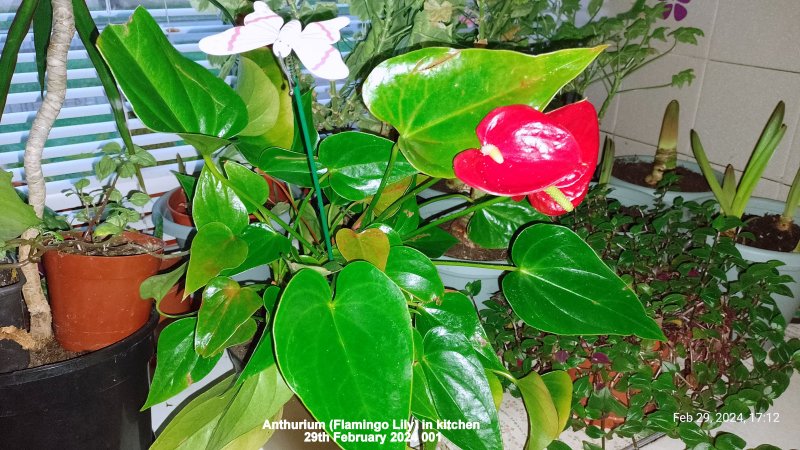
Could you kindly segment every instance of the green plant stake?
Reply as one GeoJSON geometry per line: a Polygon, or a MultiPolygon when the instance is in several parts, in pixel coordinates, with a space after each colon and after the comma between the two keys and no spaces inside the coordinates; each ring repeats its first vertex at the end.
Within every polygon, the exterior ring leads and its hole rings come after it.
{"type": "Polygon", "coordinates": [[[311,176],[319,210],[320,222],[324,238],[328,258],[332,260],[333,256],[330,233],[323,202],[322,192],[320,187],[316,164],[313,155],[313,150],[305,116],[302,112],[302,100],[299,87],[299,81],[297,76],[293,74],[291,89],[293,93],[295,105],[305,148],[310,168],[311,176]]]}

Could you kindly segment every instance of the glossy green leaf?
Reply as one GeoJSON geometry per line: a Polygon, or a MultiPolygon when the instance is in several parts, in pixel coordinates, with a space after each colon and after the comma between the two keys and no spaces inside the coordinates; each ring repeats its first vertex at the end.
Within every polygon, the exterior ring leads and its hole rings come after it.
{"type": "MultiPolygon", "coordinates": [[[[247,136],[240,132],[239,141],[243,146],[257,150],[272,147],[290,148],[294,137],[295,123],[292,100],[287,83],[274,55],[270,49],[262,48],[242,54],[242,59],[248,59],[259,67],[271,87],[265,88],[272,92],[274,88],[274,99],[278,100],[277,112],[274,123],[261,134],[256,136],[247,136]]],[[[248,104],[248,99],[243,97],[248,104]]]]}
{"type": "Polygon", "coordinates": [[[244,324],[262,305],[261,298],[254,289],[240,286],[238,282],[226,277],[217,277],[209,281],[202,295],[202,303],[198,313],[195,340],[195,348],[198,354],[205,357],[216,355],[224,350],[226,342],[236,334],[238,328],[244,324]]]}
{"type": "MultiPolygon", "coordinates": [[[[394,143],[390,140],[375,135],[353,131],[349,131],[332,135],[324,140],[319,146],[319,160],[328,170],[331,187],[341,196],[349,200],[360,201],[376,193],[386,170],[391,151],[394,143]]],[[[393,166],[387,183],[395,183],[418,172],[400,154],[393,166]]]]}
{"type": "Polygon", "coordinates": [[[238,267],[223,270],[219,273],[224,276],[232,276],[238,274],[255,267],[270,263],[278,259],[281,255],[290,253],[291,241],[286,237],[273,231],[266,223],[253,223],[248,226],[237,236],[248,245],[248,250],[246,258],[238,267]]]}
{"type": "Polygon", "coordinates": [[[225,349],[232,347],[249,343],[255,335],[258,329],[258,323],[255,319],[251,317],[238,327],[234,333],[222,346],[225,349]]]}
{"type": "Polygon", "coordinates": [[[483,248],[500,249],[508,248],[513,236],[523,225],[533,222],[550,222],[550,218],[538,212],[525,200],[517,202],[509,198],[508,200],[488,206],[475,212],[469,220],[467,231],[469,239],[483,248]]]}
{"type": "Polygon", "coordinates": [[[359,233],[347,228],[342,228],[336,234],[335,238],[337,247],[344,258],[348,261],[362,260],[370,262],[378,268],[383,271],[386,267],[390,249],[389,237],[379,229],[375,228],[365,230],[359,233]]]}
{"type": "Polygon", "coordinates": [[[173,47],[151,15],[143,7],[137,7],[127,24],[106,26],[97,41],[97,45],[138,117],[149,128],[156,131],[204,135],[222,138],[233,136],[247,125],[247,110],[243,101],[226,83],[198,64],[184,56],[173,47]]]}
{"type": "Polygon", "coordinates": [[[248,124],[239,134],[243,136],[257,136],[262,135],[275,126],[280,110],[279,92],[277,88],[270,80],[259,65],[251,59],[244,57],[239,59],[240,65],[236,87],[236,91],[245,102],[248,115],[248,124]]]}
{"type": "Polygon", "coordinates": [[[423,337],[415,327],[413,333],[414,352],[413,375],[412,391],[411,412],[415,417],[435,423],[439,420],[439,418],[430,395],[427,379],[423,368],[421,364],[422,356],[424,351],[423,346],[423,337]]]}
{"type": "Polygon", "coordinates": [[[14,73],[21,45],[26,38],[39,2],[38,0],[22,0],[19,4],[5,38],[2,54],[0,54],[0,117],[1,119],[6,104],[12,77],[14,73]]]}
{"type": "Polygon", "coordinates": [[[242,165],[233,161],[226,161],[224,165],[226,176],[236,189],[246,195],[248,199],[240,199],[246,208],[247,212],[251,213],[257,210],[259,206],[263,206],[269,196],[269,186],[265,178],[242,165]]]}
{"type": "Polygon", "coordinates": [[[281,378],[276,366],[272,365],[249,379],[241,385],[234,385],[232,375],[222,379],[181,408],[179,413],[172,419],[150,448],[154,450],[220,450],[247,449],[260,448],[271,436],[275,429],[262,427],[265,421],[275,421],[280,419],[282,406],[288,401],[292,394],[281,378]]]}
{"type": "Polygon", "coordinates": [[[503,50],[472,49],[460,50],[432,47],[411,52],[384,61],[373,70],[363,84],[362,95],[371,113],[381,120],[394,126],[400,132],[400,149],[414,167],[431,176],[453,178],[452,161],[456,154],[466,149],[480,147],[474,130],[482,118],[497,107],[512,104],[526,104],[542,110],[559,89],[579,74],[591,63],[604,47],[571,49],[535,56],[503,50]]]}
{"type": "Polygon", "coordinates": [[[498,418],[491,390],[483,368],[466,337],[457,333],[452,333],[442,326],[429,330],[424,336],[422,364],[435,407],[442,420],[479,423],[477,429],[452,430],[440,429],[442,434],[461,448],[467,448],[472,450],[493,449],[502,449],[498,418]]]}
{"type": "Polygon", "coordinates": [[[436,268],[427,256],[413,248],[401,246],[394,246],[389,253],[385,273],[404,291],[419,301],[432,302],[441,299],[444,294],[444,287],[436,268]]]}
{"type": "Polygon", "coordinates": [[[144,280],[141,284],[139,289],[141,298],[146,299],[154,299],[159,303],[173,286],[177,284],[180,279],[186,272],[188,263],[184,263],[175,269],[169,272],[152,276],[144,280]]]}
{"type": "Polygon", "coordinates": [[[12,176],[11,174],[0,169],[0,211],[3,211],[0,215],[0,242],[17,238],[26,230],[39,224],[40,220],[36,215],[32,207],[23,201],[11,184],[12,176]]]}
{"type": "Polygon", "coordinates": [[[538,373],[532,372],[526,376],[518,380],[516,384],[522,396],[528,414],[529,432],[526,450],[542,450],[560,434],[559,421],[559,416],[547,387],[538,373]]]}
{"type": "Polygon", "coordinates": [[[46,62],[47,52],[49,44],[52,26],[52,4],[50,0],[39,0],[33,19],[33,37],[36,61],[38,80],[40,87],[40,94],[44,97],[45,84],[46,62]]]}
{"type": "Polygon", "coordinates": [[[236,395],[228,406],[217,424],[215,431],[211,437],[206,449],[253,449],[261,447],[274,431],[271,427],[263,428],[264,421],[280,414],[284,404],[290,400],[293,394],[279,373],[277,366],[273,364],[264,370],[249,378],[239,387],[236,395]]]}
{"type": "Polygon", "coordinates": [[[244,262],[248,254],[248,246],[246,242],[234,235],[230,229],[224,224],[219,222],[212,222],[199,229],[191,244],[191,250],[186,279],[185,294],[187,296],[199,289],[225,269],[239,266],[244,262]]]}
{"type": "MultiPolygon", "coordinates": [[[[401,198],[406,192],[410,190],[415,180],[416,176],[410,176],[401,180],[387,185],[374,205],[374,210],[376,214],[380,214],[397,200],[401,198]]],[[[387,217],[391,217],[400,209],[396,205],[387,215],[387,217]]],[[[369,200],[371,203],[372,199],[369,200]]]]}
{"type": "Polygon", "coordinates": [[[403,202],[398,212],[391,217],[385,220],[385,223],[391,227],[402,236],[404,236],[412,232],[418,228],[420,221],[419,209],[415,199],[411,198],[403,202]]]}
{"type": "Polygon", "coordinates": [[[431,302],[418,309],[420,313],[416,320],[417,328],[424,333],[436,327],[445,327],[450,333],[464,335],[478,356],[484,368],[501,371],[505,371],[505,368],[498,358],[481,324],[477,313],[471,300],[460,292],[448,292],[437,302],[431,302]]]}
{"type": "Polygon", "coordinates": [[[527,324],[544,331],[558,334],[591,335],[609,334],[626,335],[632,334],[647,339],[665,339],[659,327],[646,313],[640,301],[625,283],[608,267],[580,237],[565,227],[547,224],[534,224],[521,232],[512,245],[511,257],[519,270],[507,274],[502,281],[502,289],[513,309],[527,324]]]}
{"type": "Polygon", "coordinates": [[[176,395],[193,383],[205,377],[215,366],[221,355],[205,358],[197,354],[194,346],[196,318],[191,317],[178,320],[167,325],[162,331],[159,336],[157,348],[157,363],[151,386],[143,410],[162,402],[176,395]]]}
{"type": "MultiPolygon", "coordinates": [[[[260,149],[252,149],[240,146],[239,148],[242,154],[253,166],[257,167],[273,177],[301,187],[313,187],[307,155],[276,147],[260,149]]],[[[327,170],[317,161],[318,175],[322,176],[327,170]]]]}
{"type": "Polygon", "coordinates": [[[499,411],[501,407],[503,399],[504,391],[502,384],[500,380],[497,375],[489,371],[485,371],[486,376],[489,383],[490,388],[494,402],[495,408],[499,411]]]}
{"type": "Polygon", "coordinates": [[[440,228],[436,227],[429,229],[406,240],[404,243],[409,246],[419,250],[430,258],[439,258],[448,250],[453,246],[459,242],[454,236],[440,228]]]}
{"type": "Polygon", "coordinates": [[[192,204],[192,213],[195,225],[199,229],[208,223],[219,222],[224,223],[233,233],[237,234],[243,230],[249,223],[247,208],[231,188],[227,186],[220,180],[214,176],[208,168],[204,166],[198,179],[192,204]]]}
{"type": "Polygon", "coordinates": [[[236,394],[237,390],[231,388],[233,374],[216,382],[203,392],[181,408],[177,415],[169,421],[167,425],[149,449],[153,450],[193,450],[204,449],[223,412],[236,394]]]}
{"type": "Polygon", "coordinates": [[[270,331],[265,330],[261,335],[256,346],[237,380],[237,384],[241,384],[248,378],[257,374],[268,367],[275,364],[275,360],[273,352],[272,335],[270,331]]]}
{"type": "MultiPolygon", "coordinates": [[[[273,329],[276,357],[285,379],[316,419],[325,422],[335,419],[346,421],[389,421],[407,419],[410,413],[413,350],[411,324],[404,296],[392,281],[377,268],[367,262],[357,261],[347,265],[336,277],[335,299],[327,281],[323,276],[310,269],[301,270],[290,280],[283,293],[276,312],[273,329]]],[[[380,433],[387,436],[386,445],[338,442],[346,449],[384,448],[405,449],[404,442],[388,442],[389,429],[380,433]]],[[[357,435],[374,435],[370,431],[352,430],[357,435]]]]}
{"type": "Polygon", "coordinates": [[[564,430],[571,415],[572,389],[572,381],[569,375],[565,371],[552,371],[542,375],[541,378],[548,390],[558,415],[558,427],[559,431],[564,430]]]}

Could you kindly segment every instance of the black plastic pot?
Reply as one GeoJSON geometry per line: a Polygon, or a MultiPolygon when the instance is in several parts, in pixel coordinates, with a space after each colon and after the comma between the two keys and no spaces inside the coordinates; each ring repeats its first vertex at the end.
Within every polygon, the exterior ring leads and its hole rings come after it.
{"type": "MultiPolygon", "coordinates": [[[[21,291],[25,279],[21,272],[17,270],[17,282],[8,286],[0,287],[0,327],[13,326],[23,330],[27,330],[29,326],[29,320],[25,303],[21,291]]],[[[27,368],[30,360],[28,351],[22,348],[17,342],[5,339],[0,340],[0,373],[10,372],[27,368]]]]}
{"type": "Polygon", "coordinates": [[[0,448],[17,449],[56,449],[63,450],[106,449],[123,450],[148,448],[153,439],[150,411],[139,412],[146,399],[149,387],[149,374],[148,363],[154,352],[153,332],[158,322],[158,316],[154,311],[145,326],[118,343],[73,359],[40,367],[0,375],[0,448]]]}

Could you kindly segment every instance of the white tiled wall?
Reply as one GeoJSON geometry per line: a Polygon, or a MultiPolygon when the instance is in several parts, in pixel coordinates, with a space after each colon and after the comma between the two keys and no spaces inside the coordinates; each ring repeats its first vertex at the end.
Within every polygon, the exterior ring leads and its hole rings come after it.
{"type": "MultiPolygon", "coordinates": [[[[615,136],[617,155],[652,154],[655,150],[664,109],[672,98],[680,101],[680,128],[679,151],[683,159],[692,159],[688,132],[694,128],[699,134],[710,160],[721,168],[730,163],[739,171],[743,169],[764,125],[779,100],[786,102],[785,122],[788,128],[785,136],[765,171],[764,178],[756,190],[756,195],[783,200],[800,165],[800,88],[800,0],[694,0],[687,4],[688,16],[678,23],[671,17],[664,22],[670,27],[689,26],[702,29],[706,36],[699,39],[699,46],[678,45],[671,54],[640,70],[626,80],[623,89],[668,83],[672,74],[688,68],[694,68],[696,78],[690,86],[632,91],[619,94],[609,109],[601,125],[602,130],[615,136]]],[[[603,89],[594,86],[586,93],[594,102],[601,102],[605,96],[603,89]]],[[[613,0],[610,7],[622,10],[630,7],[631,2],[613,0]]]]}

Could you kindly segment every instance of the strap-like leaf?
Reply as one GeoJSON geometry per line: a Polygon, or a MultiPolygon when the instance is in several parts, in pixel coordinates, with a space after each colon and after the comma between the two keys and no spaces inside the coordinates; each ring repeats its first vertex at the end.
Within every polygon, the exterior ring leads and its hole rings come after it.
{"type": "Polygon", "coordinates": [[[38,4],[38,0],[22,0],[6,36],[5,44],[0,59],[0,119],[2,115],[6,103],[12,78],[18,57],[20,47],[30,28],[32,20],[38,4]]]}

